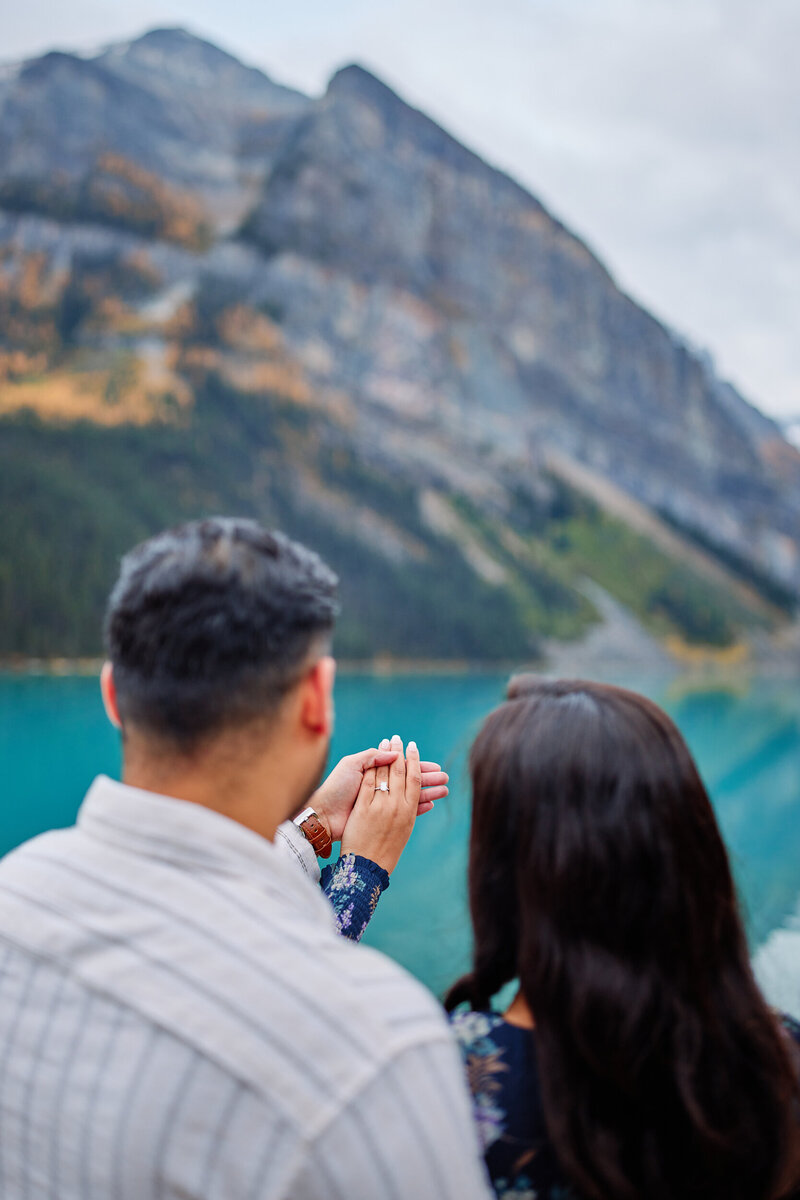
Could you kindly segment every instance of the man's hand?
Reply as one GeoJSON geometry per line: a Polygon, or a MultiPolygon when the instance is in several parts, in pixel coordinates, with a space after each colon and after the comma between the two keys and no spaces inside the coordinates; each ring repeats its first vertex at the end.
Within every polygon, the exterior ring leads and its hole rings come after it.
{"type": "Polygon", "coordinates": [[[415,742],[408,743],[405,759],[401,739],[396,734],[391,741],[392,750],[397,752],[390,766],[367,769],[364,773],[360,790],[342,839],[342,854],[354,853],[369,859],[391,873],[396,865],[410,837],[420,806],[422,775],[418,751],[415,742]]]}
{"type": "MultiPolygon", "coordinates": [[[[342,758],[320,787],[309,800],[309,804],[317,813],[328,828],[333,841],[341,840],[344,829],[362,785],[365,772],[377,768],[387,768],[395,762],[402,750],[392,749],[388,739],[384,739],[379,748],[372,748],[342,758]]],[[[447,796],[449,777],[436,762],[421,762],[420,766],[422,782],[422,789],[417,815],[421,815],[431,810],[436,800],[447,796]]]]}

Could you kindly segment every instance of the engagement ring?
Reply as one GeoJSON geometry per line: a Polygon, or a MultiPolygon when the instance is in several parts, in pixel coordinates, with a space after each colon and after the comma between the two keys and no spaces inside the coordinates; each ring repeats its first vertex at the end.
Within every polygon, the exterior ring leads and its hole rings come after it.
{"type": "Polygon", "coordinates": [[[382,782],[374,788],[375,793],[376,791],[389,792],[389,786],[387,782],[382,782]]]}

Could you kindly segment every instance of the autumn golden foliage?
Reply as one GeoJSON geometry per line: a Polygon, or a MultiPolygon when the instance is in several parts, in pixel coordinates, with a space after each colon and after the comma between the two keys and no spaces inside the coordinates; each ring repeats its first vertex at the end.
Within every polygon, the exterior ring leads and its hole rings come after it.
{"type": "Polygon", "coordinates": [[[210,232],[201,204],[188,193],[166,184],[156,175],[118,153],[107,152],[99,157],[88,187],[87,204],[94,216],[105,215],[113,220],[194,249],[204,249],[210,242],[210,232]]]}

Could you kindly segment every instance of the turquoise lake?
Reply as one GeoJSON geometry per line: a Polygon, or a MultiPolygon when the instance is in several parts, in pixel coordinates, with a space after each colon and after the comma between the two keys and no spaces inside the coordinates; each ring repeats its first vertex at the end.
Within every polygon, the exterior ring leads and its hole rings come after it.
{"type": "MultiPolygon", "coordinates": [[[[469,950],[465,895],[465,857],[469,814],[464,765],[469,743],[481,719],[501,699],[505,676],[480,674],[444,677],[348,675],[337,682],[337,722],[332,755],[337,758],[395,733],[418,740],[423,757],[441,760],[451,774],[451,795],[420,821],[365,939],[396,958],[439,994],[465,966],[469,950]]],[[[710,791],[734,865],[751,943],[755,947],[794,910],[800,891],[800,681],[746,681],[709,688],[651,679],[621,681],[648,694],[668,710],[685,734],[710,791]]],[[[0,854],[45,829],[71,824],[88,785],[97,773],[119,774],[118,738],[104,718],[96,681],[90,678],[0,677],[0,854]]]]}

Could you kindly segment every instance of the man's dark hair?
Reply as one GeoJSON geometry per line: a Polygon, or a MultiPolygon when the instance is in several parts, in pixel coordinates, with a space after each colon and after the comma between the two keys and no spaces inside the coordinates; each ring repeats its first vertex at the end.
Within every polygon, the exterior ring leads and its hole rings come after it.
{"type": "Polygon", "coordinates": [[[252,520],[213,517],[168,530],[137,546],[123,558],[119,578],[110,596],[105,623],[106,650],[112,663],[121,719],[188,750],[222,728],[245,723],[272,711],[299,677],[315,645],[331,635],[335,619],[337,577],[316,554],[282,534],[268,531],[252,520]]]}

